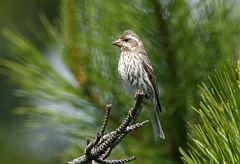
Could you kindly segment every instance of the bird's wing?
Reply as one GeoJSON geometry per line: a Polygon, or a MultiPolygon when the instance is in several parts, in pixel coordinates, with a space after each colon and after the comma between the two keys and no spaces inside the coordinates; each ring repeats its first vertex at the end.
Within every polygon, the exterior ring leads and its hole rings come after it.
{"type": "Polygon", "coordinates": [[[153,86],[156,100],[158,109],[161,113],[162,111],[161,106],[159,98],[159,93],[158,86],[156,82],[156,80],[154,74],[153,68],[150,61],[148,56],[145,50],[141,50],[141,52],[140,52],[142,55],[143,60],[142,62],[144,70],[147,72],[148,78],[149,78],[152,85],[153,86]]]}

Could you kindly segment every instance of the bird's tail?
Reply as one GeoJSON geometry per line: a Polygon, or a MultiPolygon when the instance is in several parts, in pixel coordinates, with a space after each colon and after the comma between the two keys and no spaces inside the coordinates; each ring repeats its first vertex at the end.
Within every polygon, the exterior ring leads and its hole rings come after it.
{"type": "Polygon", "coordinates": [[[164,132],[163,131],[161,127],[161,125],[159,119],[158,113],[156,109],[152,108],[150,112],[152,125],[153,127],[154,137],[156,141],[158,136],[159,137],[164,140],[165,138],[164,132]]]}

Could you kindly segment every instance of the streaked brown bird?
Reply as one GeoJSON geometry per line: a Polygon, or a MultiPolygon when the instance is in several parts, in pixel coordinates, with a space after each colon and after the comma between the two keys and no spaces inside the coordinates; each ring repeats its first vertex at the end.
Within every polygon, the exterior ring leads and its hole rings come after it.
{"type": "Polygon", "coordinates": [[[123,33],[121,37],[112,43],[114,45],[119,47],[121,51],[118,66],[118,70],[120,77],[123,82],[125,87],[134,95],[138,90],[142,90],[145,94],[151,107],[149,114],[150,113],[154,134],[156,140],[158,136],[163,139],[165,138],[159,119],[159,112],[161,112],[161,107],[159,99],[159,92],[158,88],[154,74],[153,68],[143,44],[143,43],[136,33],[130,30],[128,30],[123,33]]]}

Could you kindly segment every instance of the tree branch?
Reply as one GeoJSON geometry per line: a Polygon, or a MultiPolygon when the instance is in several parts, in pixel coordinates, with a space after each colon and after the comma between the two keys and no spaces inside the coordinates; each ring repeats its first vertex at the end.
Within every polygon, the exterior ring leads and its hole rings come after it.
{"type": "Polygon", "coordinates": [[[134,156],[125,159],[115,160],[105,160],[110,156],[111,152],[120,142],[128,133],[139,128],[144,126],[148,121],[146,121],[139,123],[135,123],[138,116],[141,111],[143,104],[144,94],[141,90],[136,93],[135,99],[135,103],[133,107],[129,110],[128,114],[116,130],[104,135],[105,130],[109,119],[109,117],[111,110],[111,105],[107,105],[107,109],[105,115],[104,121],[102,126],[100,132],[98,132],[96,137],[93,141],[88,140],[84,155],[73,160],[67,163],[68,164],[91,164],[95,163],[106,164],[120,164],[129,162],[134,160],[137,158],[134,156]]]}

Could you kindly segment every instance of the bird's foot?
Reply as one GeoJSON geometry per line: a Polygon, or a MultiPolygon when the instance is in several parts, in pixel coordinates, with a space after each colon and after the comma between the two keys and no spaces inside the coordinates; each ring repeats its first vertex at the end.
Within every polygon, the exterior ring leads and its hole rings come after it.
{"type": "Polygon", "coordinates": [[[135,93],[134,98],[135,96],[135,100],[139,99],[137,98],[139,93],[144,95],[145,99],[146,98],[149,96],[142,91],[143,90],[139,90],[135,93]]]}

